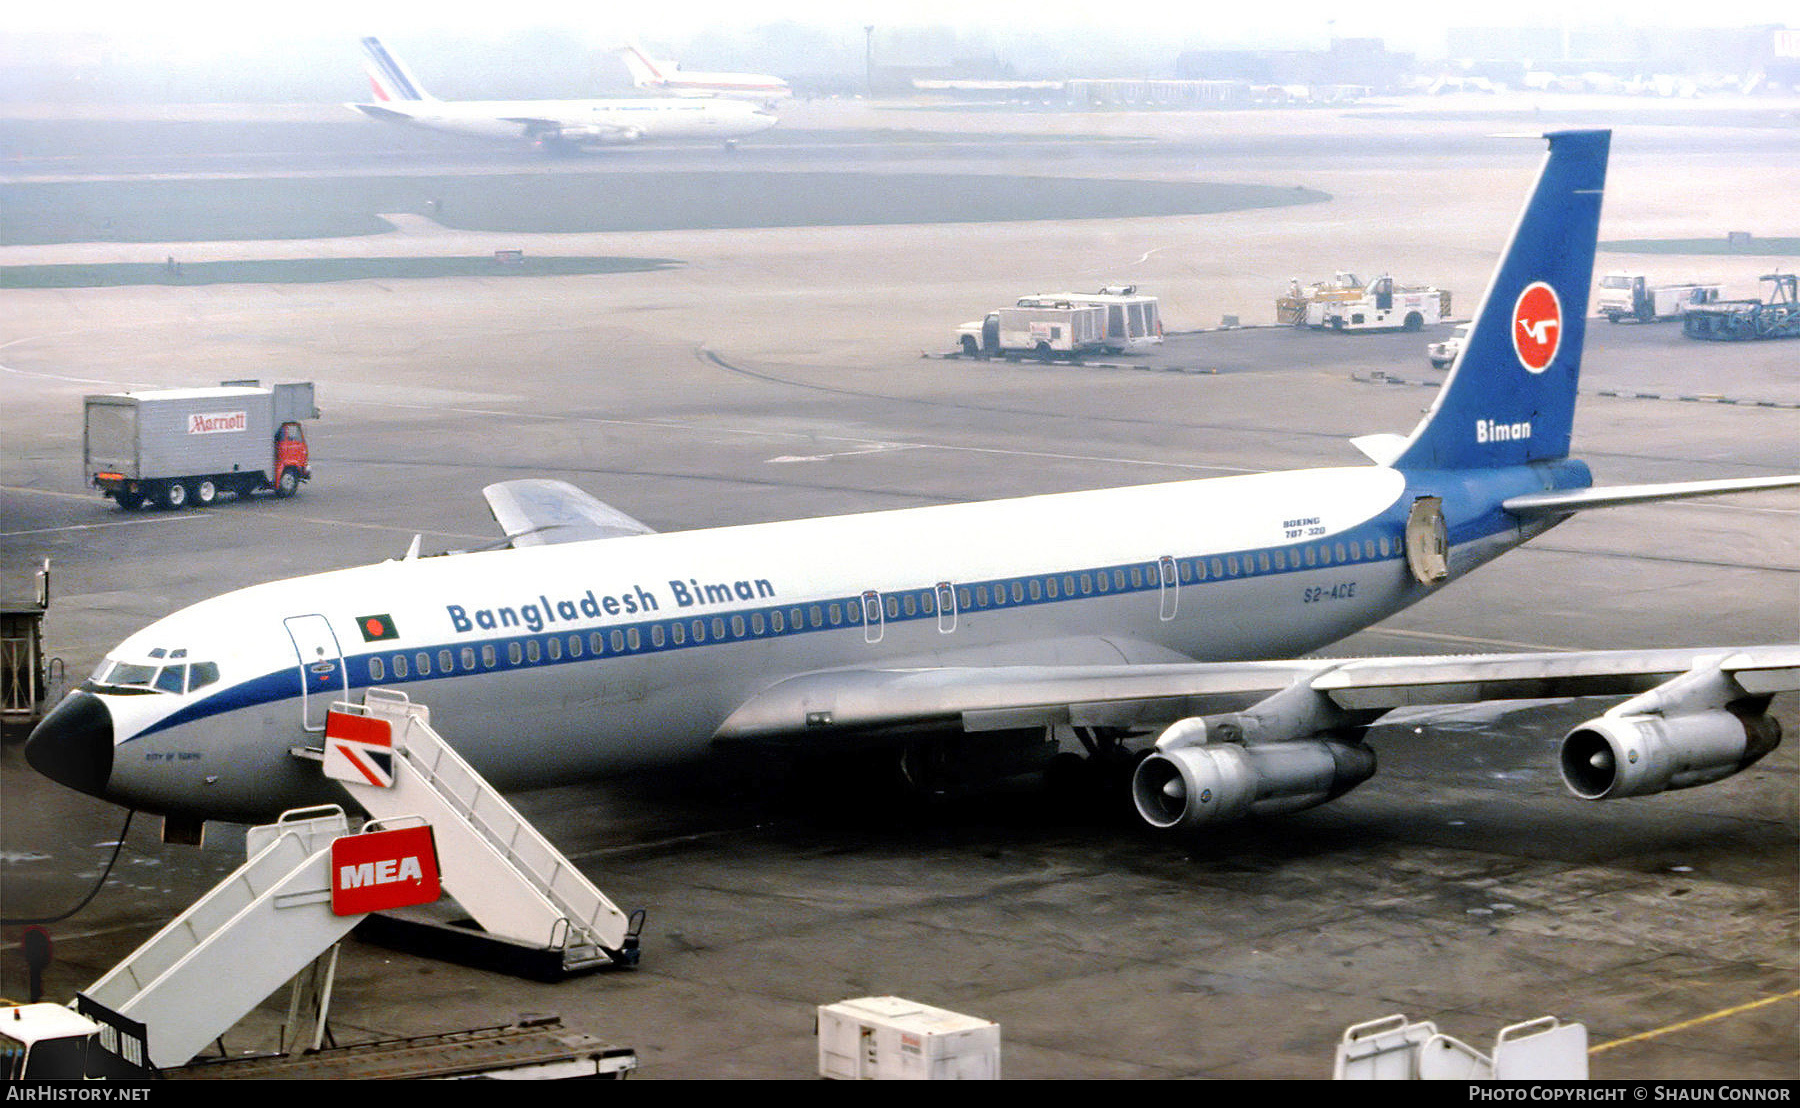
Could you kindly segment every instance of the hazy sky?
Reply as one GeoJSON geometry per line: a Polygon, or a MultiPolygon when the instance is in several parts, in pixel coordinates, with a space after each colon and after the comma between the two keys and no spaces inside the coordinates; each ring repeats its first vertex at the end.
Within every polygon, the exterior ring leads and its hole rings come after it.
{"type": "Polygon", "coordinates": [[[263,38],[299,33],[379,33],[397,37],[411,31],[481,31],[532,25],[590,29],[599,38],[632,32],[649,39],[685,37],[705,29],[752,26],[783,20],[842,27],[919,25],[998,26],[1026,33],[1084,26],[1141,27],[1147,38],[1316,36],[1321,45],[1329,35],[1386,37],[1394,41],[1440,33],[1444,27],[1519,24],[1589,26],[1707,26],[1800,23],[1794,0],[1739,0],[1727,5],[1699,5],[1690,0],[1635,0],[1582,4],[1558,0],[1516,0],[1503,6],[1463,0],[1392,0],[1374,5],[1351,5],[1338,0],[1290,0],[1277,6],[1155,1],[1133,7],[1061,0],[905,0],[899,4],[867,0],[661,0],[650,15],[601,0],[513,0],[487,5],[462,5],[439,0],[306,0],[301,4],[253,5],[241,0],[67,0],[45,4],[14,4],[5,25],[15,31],[66,29],[108,30],[179,36],[195,51],[250,37],[263,38]]]}

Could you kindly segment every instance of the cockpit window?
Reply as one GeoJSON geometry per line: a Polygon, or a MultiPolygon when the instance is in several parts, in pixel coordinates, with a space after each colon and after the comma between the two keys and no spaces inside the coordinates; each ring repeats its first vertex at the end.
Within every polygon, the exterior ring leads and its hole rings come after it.
{"type": "Polygon", "coordinates": [[[117,662],[112,662],[102,666],[94,678],[98,683],[122,686],[149,686],[157,674],[157,667],[117,662]]]}
{"type": "MultiPolygon", "coordinates": [[[[155,692],[182,694],[217,682],[220,676],[217,664],[208,662],[184,663],[159,666],[123,662],[109,659],[100,663],[88,685],[122,691],[155,692]]],[[[185,655],[185,651],[170,652],[159,649],[153,652],[156,656],[180,657],[185,655]]]]}

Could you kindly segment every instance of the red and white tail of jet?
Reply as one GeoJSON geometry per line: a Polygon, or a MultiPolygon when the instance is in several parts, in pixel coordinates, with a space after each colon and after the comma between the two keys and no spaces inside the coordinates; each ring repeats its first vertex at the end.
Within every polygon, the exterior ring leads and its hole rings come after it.
{"type": "Polygon", "coordinates": [[[675,61],[654,59],[634,40],[619,49],[636,87],[642,90],[677,96],[709,96],[762,101],[771,101],[791,97],[792,91],[786,80],[770,75],[747,73],[683,71],[675,61]]]}

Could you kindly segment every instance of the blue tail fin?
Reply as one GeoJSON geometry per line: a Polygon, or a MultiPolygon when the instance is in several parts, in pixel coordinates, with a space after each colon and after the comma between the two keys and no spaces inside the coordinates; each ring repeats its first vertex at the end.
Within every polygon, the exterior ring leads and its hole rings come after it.
{"type": "Polygon", "coordinates": [[[1397,468],[1458,469],[1499,467],[1563,458],[1568,455],[1610,137],[1603,131],[1560,131],[1546,136],[1551,147],[1534,189],[1474,319],[1462,353],[1431,408],[1393,464],[1397,468]]]}

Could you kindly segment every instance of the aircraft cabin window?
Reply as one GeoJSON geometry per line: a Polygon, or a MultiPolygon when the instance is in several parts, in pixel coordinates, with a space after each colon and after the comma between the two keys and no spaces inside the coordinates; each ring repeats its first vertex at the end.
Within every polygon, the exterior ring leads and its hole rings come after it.
{"type": "Polygon", "coordinates": [[[786,626],[783,612],[779,609],[773,609],[769,615],[770,623],[772,632],[776,634],[781,634],[785,632],[786,626]]]}
{"type": "Polygon", "coordinates": [[[626,637],[629,648],[633,651],[641,649],[641,640],[638,628],[633,627],[628,629],[626,637]]]}
{"type": "Polygon", "coordinates": [[[765,619],[761,612],[751,614],[750,622],[752,634],[759,636],[764,635],[766,630],[765,619]]]}
{"type": "Polygon", "coordinates": [[[461,660],[461,666],[464,671],[473,671],[476,667],[476,655],[473,647],[463,647],[460,652],[461,660]]]}
{"type": "Polygon", "coordinates": [[[843,614],[840,605],[836,603],[829,604],[828,613],[829,623],[834,627],[841,625],[843,618],[843,614]]]}
{"type": "Polygon", "coordinates": [[[731,633],[734,638],[742,638],[745,633],[745,621],[743,615],[735,615],[731,617],[731,633]]]}
{"type": "Polygon", "coordinates": [[[1080,587],[1082,595],[1091,595],[1093,588],[1093,583],[1092,574],[1083,572],[1080,576],[1080,587]]]}
{"type": "Polygon", "coordinates": [[[571,658],[578,658],[582,656],[583,650],[583,642],[582,637],[578,634],[570,634],[568,641],[568,653],[571,658]]]}
{"type": "Polygon", "coordinates": [[[438,657],[438,663],[439,671],[446,674],[453,672],[454,668],[454,662],[452,653],[448,648],[439,650],[438,657]]]}
{"type": "Polygon", "coordinates": [[[1046,596],[1051,599],[1057,599],[1059,596],[1059,586],[1058,579],[1054,577],[1047,577],[1044,583],[1046,596]]]}
{"type": "Polygon", "coordinates": [[[1010,586],[1011,598],[1014,603],[1019,603],[1023,601],[1023,586],[1019,581],[1013,581],[1010,586]]]}
{"type": "Polygon", "coordinates": [[[659,624],[654,624],[650,629],[650,639],[652,647],[661,648],[665,643],[665,631],[663,625],[659,624]]]}
{"type": "Polygon", "coordinates": [[[610,641],[612,652],[617,653],[623,651],[624,647],[624,637],[622,631],[615,629],[610,633],[610,641]]]}
{"type": "Polygon", "coordinates": [[[396,655],[392,658],[394,675],[396,679],[404,679],[408,677],[410,672],[407,659],[404,655],[396,655]]]}
{"type": "Polygon", "coordinates": [[[429,676],[431,672],[430,656],[424,652],[419,652],[414,659],[416,670],[421,677],[429,676]]]}
{"type": "Polygon", "coordinates": [[[1287,567],[1286,555],[1284,551],[1279,549],[1273,552],[1274,565],[1276,570],[1285,570],[1287,567]]]}
{"type": "Polygon", "coordinates": [[[1270,554],[1266,551],[1260,553],[1258,557],[1258,567],[1262,573],[1268,573],[1271,569],[1271,561],[1270,554]]]}
{"type": "Polygon", "coordinates": [[[1126,573],[1124,569],[1115,569],[1112,573],[1114,588],[1118,590],[1124,590],[1127,586],[1126,573]]]}
{"type": "Polygon", "coordinates": [[[371,657],[368,664],[370,680],[374,682],[379,682],[385,679],[385,667],[383,661],[378,657],[371,657]]]}
{"type": "Polygon", "coordinates": [[[523,649],[521,644],[517,641],[512,641],[507,644],[507,651],[509,664],[516,666],[522,663],[523,659],[523,649]]]}
{"type": "Polygon", "coordinates": [[[560,660],[562,653],[562,640],[558,637],[552,637],[546,641],[546,648],[548,659],[552,661],[560,660]]]}
{"type": "Polygon", "coordinates": [[[1028,594],[1031,601],[1035,602],[1042,598],[1042,587],[1039,579],[1033,578],[1028,583],[1028,594]]]}
{"type": "Polygon", "coordinates": [[[711,629],[713,640],[723,640],[726,636],[726,627],[723,617],[714,617],[711,622],[711,629]]]}
{"type": "Polygon", "coordinates": [[[677,646],[683,645],[686,640],[686,626],[678,621],[671,625],[670,632],[672,642],[677,646]]]}
{"type": "Polygon", "coordinates": [[[816,629],[823,625],[822,612],[821,607],[815,604],[810,607],[809,614],[809,622],[811,627],[816,629]]]}
{"type": "MultiPolygon", "coordinates": [[[[928,591],[921,594],[917,599],[918,609],[925,615],[935,614],[937,606],[937,599],[933,592],[928,591]]],[[[908,596],[906,610],[908,615],[914,614],[913,598],[908,596]]]]}
{"type": "Polygon", "coordinates": [[[1346,552],[1344,544],[1340,542],[1333,545],[1333,550],[1335,559],[1340,565],[1347,560],[1346,552]]]}
{"type": "Polygon", "coordinates": [[[703,620],[696,619],[692,621],[692,638],[695,643],[703,643],[707,641],[705,629],[705,625],[703,620]]]}
{"type": "Polygon", "coordinates": [[[1304,558],[1305,564],[1309,567],[1317,565],[1317,549],[1309,545],[1304,552],[1304,558]]]}
{"type": "Polygon", "coordinates": [[[1376,552],[1374,540],[1366,539],[1363,545],[1365,560],[1373,560],[1376,556],[1376,552]]]}
{"type": "Polygon", "coordinates": [[[484,644],[481,649],[482,663],[485,668],[493,668],[497,665],[498,659],[496,649],[493,644],[484,644]]]}

